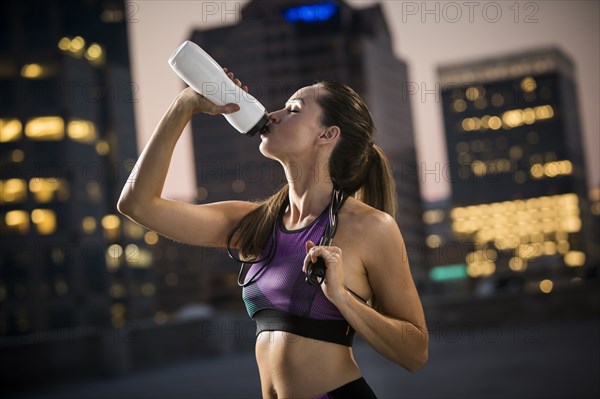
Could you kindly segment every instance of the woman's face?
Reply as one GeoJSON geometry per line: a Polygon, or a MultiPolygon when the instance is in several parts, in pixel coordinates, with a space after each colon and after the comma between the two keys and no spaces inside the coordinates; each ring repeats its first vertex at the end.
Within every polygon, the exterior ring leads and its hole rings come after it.
{"type": "Polygon", "coordinates": [[[292,95],[281,110],[275,111],[269,114],[270,123],[267,132],[261,135],[261,143],[259,148],[262,154],[269,158],[281,161],[300,160],[304,157],[313,155],[317,148],[318,140],[326,128],[321,123],[321,107],[316,101],[320,91],[325,90],[322,86],[314,85],[302,88],[292,95]]]}

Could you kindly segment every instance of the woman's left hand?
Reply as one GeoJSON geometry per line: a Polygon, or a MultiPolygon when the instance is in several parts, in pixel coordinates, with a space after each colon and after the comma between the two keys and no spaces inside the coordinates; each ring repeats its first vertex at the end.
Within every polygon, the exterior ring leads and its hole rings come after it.
{"type": "Polygon", "coordinates": [[[325,280],[321,285],[323,292],[330,301],[335,304],[337,298],[344,294],[346,290],[344,282],[344,276],[342,255],[342,251],[339,247],[333,246],[317,246],[310,240],[306,242],[306,256],[304,261],[303,270],[305,272],[310,262],[315,263],[318,257],[322,257],[325,262],[326,270],[325,280]]]}

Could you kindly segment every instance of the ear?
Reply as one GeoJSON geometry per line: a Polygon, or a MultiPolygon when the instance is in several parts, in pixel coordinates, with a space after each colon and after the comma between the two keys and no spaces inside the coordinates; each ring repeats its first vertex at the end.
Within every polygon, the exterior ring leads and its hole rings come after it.
{"type": "Polygon", "coordinates": [[[325,140],[329,142],[334,141],[339,137],[341,132],[339,127],[334,125],[327,128],[325,130],[319,137],[321,139],[325,140]]]}

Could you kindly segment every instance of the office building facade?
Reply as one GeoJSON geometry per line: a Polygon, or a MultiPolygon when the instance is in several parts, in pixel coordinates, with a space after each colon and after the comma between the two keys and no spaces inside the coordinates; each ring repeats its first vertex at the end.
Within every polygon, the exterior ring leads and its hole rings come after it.
{"type": "Polygon", "coordinates": [[[589,208],[575,82],[574,66],[569,57],[557,48],[543,48],[530,51],[439,68],[449,165],[446,171],[452,182],[452,208],[450,213],[453,233],[460,241],[472,243],[475,249],[466,256],[465,266],[468,275],[475,279],[494,280],[497,289],[517,286],[526,290],[549,292],[561,286],[578,282],[585,274],[585,267],[589,260],[586,241],[590,237],[589,208]]]}
{"type": "Polygon", "coordinates": [[[143,239],[147,231],[116,213],[116,202],[137,156],[133,107],[135,89],[130,72],[124,1],[49,1],[45,2],[24,0],[5,3],[0,18],[0,185],[2,246],[0,260],[0,335],[8,336],[47,332],[56,329],[79,327],[111,328],[123,326],[130,320],[154,315],[154,278],[151,267],[151,256],[143,239]]]}

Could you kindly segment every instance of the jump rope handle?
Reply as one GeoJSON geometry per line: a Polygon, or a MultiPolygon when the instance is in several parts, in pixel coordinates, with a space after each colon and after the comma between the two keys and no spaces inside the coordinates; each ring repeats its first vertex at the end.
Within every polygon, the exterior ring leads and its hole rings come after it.
{"type": "MultiPolygon", "coordinates": [[[[305,280],[308,284],[313,286],[317,286],[322,284],[325,278],[326,272],[326,267],[324,259],[320,255],[315,262],[310,262],[307,267],[306,272],[305,280]]],[[[319,243],[320,246],[325,245],[329,245],[332,243],[323,240],[319,243]]]]}

